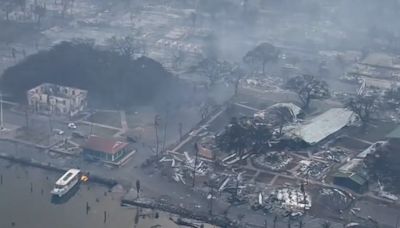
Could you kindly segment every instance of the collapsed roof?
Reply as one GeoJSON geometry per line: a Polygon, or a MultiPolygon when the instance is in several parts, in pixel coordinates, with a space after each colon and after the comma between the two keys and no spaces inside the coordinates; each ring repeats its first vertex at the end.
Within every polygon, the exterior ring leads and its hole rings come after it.
{"type": "Polygon", "coordinates": [[[344,108],[332,108],[324,113],[311,119],[305,123],[297,126],[286,134],[290,136],[294,136],[302,139],[307,143],[312,145],[317,143],[340,130],[354,120],[354,112],[351,111],[344,108]]]}
{"type": "Polygon", "coordinates": [[[254,114],[254,118],[258,118],[264,120],[268,118],[268,113],[277,108],[282,107],[288,108],[293,116],[293,120],[294,119],[301,113],[301,108],[292,103],[277,103],[263,110],[259,111],[254,114]]]}

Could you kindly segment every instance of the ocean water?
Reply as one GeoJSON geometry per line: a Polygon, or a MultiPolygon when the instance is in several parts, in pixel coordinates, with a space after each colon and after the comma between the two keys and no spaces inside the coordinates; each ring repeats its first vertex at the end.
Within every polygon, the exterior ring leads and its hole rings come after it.
{"type": "MultiPolygon", "coordinates": [[[[75,188],[67,195],[61,199],[56,199],[51,196],[50,192],[55,182],[61,174],[51,172],[31,167],[27,167],[4,161],[0,161],[0,228],[16,227],[27,228],[130,228],[134,227],[141,228],[155,228],[160,227],[171,228],[180,227],[170,220],[176,218],[176,216],[163,212],[139,208],[128,208],[120,206],[120,202],[121,192],[110,192],[108,188],[100,185],[88,182],[80,185],[75,188]]],[[[214,227],[209,225],[205,225],[205,227],[214,227]]]]}

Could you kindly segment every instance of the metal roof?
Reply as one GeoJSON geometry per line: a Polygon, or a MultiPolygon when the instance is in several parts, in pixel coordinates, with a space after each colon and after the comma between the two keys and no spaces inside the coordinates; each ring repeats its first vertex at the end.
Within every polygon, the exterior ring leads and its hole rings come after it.
{"type": "Polygon", "coordinates": [[[367,178],[365,178],[362,174],[351,172],[338,172],[333,176],[336,177],[347,178],[351,180],[359,185],[364,185],[368,182],[367,178]]]}
{"type": "Polygon", "coordinates": [[[78,169],[71,169],[69,170],[62,176],[56,181],[56,185],[60,185],[62,186],[66,185],[75,177],[80,173],[80,170],[78,169]]]}
{"type": "Polygon", "coordinates": [[[128,145],[128,143],[117,140],[119,139],[111,138],[105,138],[93,135],[90,135],[85,144],[82,147],[85,149],[112,154],[114,154],[118,152],[124,148],[128,145]]]}
{"type": "Polygon", "coordinates": [[[393,131],[386,135],[386,138],[400,139],[400,126],[399,126],[397,127],[393,130],[393,131]]]}
{"type": "Polygon", "coordinates": [[[344,108],[333,108],[318,116],[317,116],[310,120],[306,124],[296,127],[291,133],[294,135],[299,137],[309,144],[313,144],[317,143],[346,126],[353,118],[353,112],[344,108]]]}

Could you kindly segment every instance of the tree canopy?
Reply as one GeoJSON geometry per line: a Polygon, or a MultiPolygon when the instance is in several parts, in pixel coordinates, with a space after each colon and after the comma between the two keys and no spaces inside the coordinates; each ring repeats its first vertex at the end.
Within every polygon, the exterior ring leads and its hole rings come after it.
{"type": "Polygon", "coordinates": [[[267,125],[256,121],[254,119],[246,117],[237,118],[233,117],[230,123],[226,128],[223,134],[217,137],[217,144],[220,149],[228,152],[235,151],[241,156],[245,150],[252,150],[258,152],[264,148],[268,148],[268,143],[272,136],[271,132],[267,125]]]}
{"type": "Polygon", "coordinates": [[[398,146],[393,145],[389,144],[381,145],[377,146],[375,153],[372,153],[367,156],[364,161],[369,172],[368,173],[374,178],[384,184],[387,189],[384,189],[391,191],[395,193],[400,193],[400,169],[399,165],[400,159],[400,155],[398,152],[398,146]]]}
{"type": "Polygon", "coordinates": [[[357,115],[362,122],[363,123],[365,123],[369,121],[372,113],[377,110],[377,96],[373,95],[356,95],[358,96],[351,97],[347,102],[346,107],[350,110],[357,114],[357,115]]]}
{"type": "Polygon", "coordinates": [[[267,63],[272,62],[278,60],[279,55],[280,53],[279,49],[274,46],[271,44],[265,42],[260,44],[253,49],[248,52],[247,53],[243,58],[243,60],[246,64],[253,65],[260,64],[262,68],[262,73],[265,74],[265,67],[267,63]]]}
{"type": "Polygon", "coordinates": [[[324,81],[316,79],[313,75],[303,75],[297,76],[292,78],[288,80],[286,84],[286,88],[296,92],[303,106],[302,108],[307,109],[312,99],[324,99],[329,97],[330,95],[329,89],[327,83],[324,81]]]}
{"type": "Polygon", "coordinates": [[[7,69],[4,73],[1,79],[1,85],[3,89],[11,94],[19,101],[24,101],[25,97],[26,91],[40,84],[45,82],[84,89],[89,91],[89,99],[93,102],[116,107],[124,107],[138,103],[145,103],[150,101],[158,96],[164,91],[168,90],[172,84],[172,78],[170,73],[159,63],[149,58],[143,57],[133,60],[128,56],[113,51],[97,49],[94,45],[87,42],[63,42],[46,51],[42,51],[28,57],[23,61],[16,65],[7,69]]]}
{"type": "Polygon", "coordinates": [[[214,86],[217,82],[227,76],[232,74],[233,70],[235,69],[233,65],[228,62],[224,61],[219,61],[218,59],[214,58],[204,58],[203,60],[199,62],[196,66],[192,67],[194,72],[195,71],[203,75],[203,76],[208,78],[210,86],[214,86]]]}

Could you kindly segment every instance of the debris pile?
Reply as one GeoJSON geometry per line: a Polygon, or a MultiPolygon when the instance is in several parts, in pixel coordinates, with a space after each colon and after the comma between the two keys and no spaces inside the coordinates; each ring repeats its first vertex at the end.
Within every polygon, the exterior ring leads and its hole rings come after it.
{"type": "Polygon", "coordinates": [[[170,165],[166,168],[172,168],[173,172],[171,177],[177,182],[181,182],[185,184],[191,179],[193,178],[193,174],[195,173],[196,177],[206,177],[209,172],[209,166],[203,161],[197,161],[193,158],[191,158],[187,152],[184,152],[184,158],[182,159],[175,155],[167,155],[160,159],[160,163],[170,165]]]}
{"type": "Polygon", "coordinates": [[[346,151],[341,148],[337,147],[332,147],[328,148],[315,154],[314,153],[314,157],[322,159],[326,159],[326,160],[335,162],[339,163],[343,161],[347,158],[348,154],[346,151]]]}
{"type": "Polygon", "coordinates": [[[296,105],[292,103],[277,103],[263,110],[261,110],[257,112],[254,114],[254,118],[266,121],[270,117],[269,113],[273,112],[275,109],[282,108],[287,108],[292,117],[293,121],[294,120],[300,115],[302,111],[301,108],[296,105]]]}
{"type": "Polygon", "coordinates": [[[219,150],[216,144],[215,137],[214,135],[206,135],[200,139],[197,145],[198,145],[199,155],[201,157],[210,160],[214,160],[216,155],[216,152],[217,154],[219,150]]]}
{"type": "Polygon", "coordinates": [[[317,199],[313,201],[318,202],[318,206],[325,210],[343,211],[344,210],[351,206],[352,202],[354,198],[351,194],[336,188],[323,188],[319,190],[318,194],[316,194],[317,199]]]}
{"type": "Polygon", "coordinates": [[[283,216],[295,216],[302,215],[305,211],[310,209],[312,204],[311,203],[311,199],[310,195],[306,192],[296,188],[292,187],[286,187],[282,188],[276,189],[270,193],[267,197],[263,197],[262,193],[259,194],[258,199],[259,206],[265,210],[272,213],[283,216]]]}
{"type": "Polygon", "coordinates": [[[283,80],[279,77],[265,77],[261,78],[250,78],[243,80],[241,80],[241,86],[244,87],[254,88],[264,90],[269,90],[273,91],[274,90],[278,90],[279,88],[278,86],[282,84],[283,82],[283,80]]]}
{"type": "Polygon", "coordinates": [[[268,169],[276,171],[284,170],[293,159],[292,157],[285,152],[271,151],[273,152],[269,152],[255,156],[252,160],[254,166],[258,168],[264,169],[268,169]]]}
{"type": "Polygon", "coordinates": [[[299,163],[299,167],[296,171],[297,175],[303,177],[307,178],[320,179],[328,168],[329,168],[328,164],[322,162],[310,160],[301,160],[299,163]]]}

